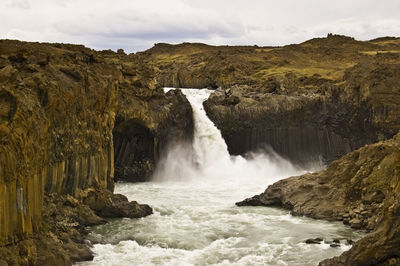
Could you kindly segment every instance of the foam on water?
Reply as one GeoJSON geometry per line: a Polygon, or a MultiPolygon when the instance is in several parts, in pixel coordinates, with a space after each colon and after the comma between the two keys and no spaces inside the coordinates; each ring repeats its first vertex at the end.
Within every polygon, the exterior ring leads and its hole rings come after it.
{"type": "Polygon", "coordinates": [[[132,200],[150,204],[154,210],[154,215],[139,219],[118,219],[106,224],[92,228],[89,238],[95,244],[93,250],[96,255],[93,262],[79,263],[83,265],[315,265],[322,259],[338,255],[351,247],[344,244],[344,239],[350,238],[356,240],[362,235],[341,224],[291,216],[288,211],[275,208],[257,207],[236,207],[234,203],[261,192],[270,184],[282,178],[305,172],[294,167],[287,161],[272,152],[253,154],[246,159],[239,156],[229,156],[226,145],[219,131],[207,117],[202,104],[209,97],[210,90],[182,90],[192,105],[195,124],[193,145],[179,144],[171,148],[159,165],[152,182],[131,184],[121,183],[116,185],[116,193],[122,193],[132,200]],[[318,244],[310,245],[303,243],[306,238],[323,237],[327,240],[342,239],[343,244],[338,248],[333,248],[328,244],[318,244]]]}

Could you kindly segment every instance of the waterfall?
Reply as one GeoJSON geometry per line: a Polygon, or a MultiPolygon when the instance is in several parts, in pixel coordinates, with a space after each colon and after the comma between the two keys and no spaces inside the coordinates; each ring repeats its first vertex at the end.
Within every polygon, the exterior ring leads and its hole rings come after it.
{"type": "Polygon", "coordinates": [[[182,92],[186,96],[192,107],[194,119],[194,138],[193,143],[194,155],[196,158],[196,163],[203,168],[216,162],[221,163],[226,163],[231,159],[225,142],[220,132],[214,124],[207,116],[203,106],[203,102],[208,99],[212,91],[207,89],[183,89],[182,92]]]}
{"type": "MultiPolygon", "coordinates": [[[[287,161],[271,150],[267,153],[263,152],[259,153],[249,153],[246,159],[241,156],[230,156],[227,146],[222,136],[220,131],[208,117],[203,106],[203,102],[208,99],[213,90],[205,89],[182,89],[183,94],[186,96],[191,105],[193,111],[194,127],[194,138],[191,144],[181,143],[171,148],[160,162],[152,179],[154,181],[167,181],[212,180],[231,180],[244,178],[249,179],[258,179],[267,177],[271,177],[269,184],[279,179],[286,175],[298,173],[298,169],[296,169],[287,161]]],[[[172,88],[165,88],[166,92],[172,88]]]]}

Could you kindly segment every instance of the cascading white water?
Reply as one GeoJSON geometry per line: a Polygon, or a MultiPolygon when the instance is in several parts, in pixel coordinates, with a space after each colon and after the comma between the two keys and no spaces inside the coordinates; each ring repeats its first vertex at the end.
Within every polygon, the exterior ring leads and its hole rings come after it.
{"type": "Polygon", "coordinates": [[[220,131],[216,128],[211,120],[207,116],[202,103],[208,98],[212,91],[205,89],[200,90],[196,89],[186,89],[182,91],[186,96],[192,107],[194,120],[194,143],[193,141],[194,154],[197,158],[197,162],[201,168],[205,168],[208,165],[216,163],[216,162],[224,164],[229,161],[229,155],[226,144],[221,135],[220,131]]]}
{"type": "Polygon", "coordinates": [[[212,91],[207,89],[183,89],[182,91],[192,106],[194,122],[194,139],[192,144],[179,144],[171,148],[168,154],[162,160],[152,180],[161,181],[190,181],[211,182],[215,181],[219,182],[223,181],[233,183],[233,187],[244,180],[242,179],[252,180],[259,185],[264,184],[266,185],[278,180],[285,176],[293,175],[299,173],[299,170],[294,168],[290,163],[282,158],[271,150],[268,154],[264,153],[258,153],[248,154],[251,159],[247,160],[240,156],[230,156],[225,142],[220,132],[213,123],[207,116],[202,103],[208,98],[212,91]]]}
{"type": "Polygon", "coordinates": [[[288,211],[264,207],[236,207],[233,203],[262,192],[270,183],[287,176],[302,173],[288,162],[272,152],[268,154],[252,154],[247,160],[239,156],[230,156],[220,132],[207,117],[202,104],[210,94],[210,90],[184,89],[183,91],[192,105],[195,125],[193,144],[182,143],[171,148],[159,165],[152,182],[116,185],[116,193],[125,194],[129,199],[150,204],[154,210],[154,215],[139,219],[120,219],[94,228],[88,239],[95,243],[93,250],[96,254],[93,262],[78,263],[84,265],[315,265],[323,259],[337,255],[350,247],[343,244],[338,248],[331,248],[328,244],[308,245],[303,242],[308,238],[323,237],[328,240],[352,238],[359,239],[362,235],[341,224],[290,216],[288,211]]]}

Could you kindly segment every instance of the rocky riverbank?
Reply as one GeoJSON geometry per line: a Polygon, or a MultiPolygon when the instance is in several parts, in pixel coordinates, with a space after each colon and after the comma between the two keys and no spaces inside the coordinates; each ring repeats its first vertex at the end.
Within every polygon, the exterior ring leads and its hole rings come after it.
{"type": "Polygon", "coordinates": [[[353,247],[339,257],[323,261],[319,265],[371,265],[387,263],[383,265],[395,265],[400,262],[400,217],[400,202],[398,197],[400,192],[400,131],[393,139],[366,146],[350,153],[335,161],[325,170],[296,177],[292,177],[279,181],[268,187],[264,193],[237,203],[238,206],[275,206],[289,209],[293,215],[305,215],[311,218],[342,221],[354,228],[367,230],[371,233],[355,243],[353,247]]]}

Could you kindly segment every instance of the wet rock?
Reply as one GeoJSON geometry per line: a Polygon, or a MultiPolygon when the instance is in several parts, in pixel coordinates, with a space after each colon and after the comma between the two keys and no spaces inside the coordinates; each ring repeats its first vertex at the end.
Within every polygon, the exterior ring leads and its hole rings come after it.
{"type": "Polygon", "coordinates": [[[149,205],[145,204],[139,204],[135,201],[130,201],[132,202],[125,201],[127,202],[121,202],[115,203],[115,201],[112,205],[108,206],[102,210],[99,214],[100,216],[108,218],[122,218],[120,217],[137,218],[144,217],[153,213],[152,209],[149,205]]]}
{"type": "Polygon", "coordinates": [[[324,240],[321,238],[311,238],[304,241],[306,242],[304,243],[309,244],[319,244],[324,240]]]}
{"type": "Polygon", "coordinates": [[[352,228],[359,229],[362,227],[363,223],[360,219],[356,218],[355,218],[351,220],[350,219],[349,224],[352,228]]]}
{"type": "Polygon", "coordinates": [[[263,206],[264,204],[260,201],[260,197],[257,195],[251,198],[248,198],[242,201],[238,202],[235,203],[236,206],[263,206]]]}
{"type": "Polygon", "coordinates": [[[152,210],[151,207],[145,204],[139,204],[135,201],[129,202],[126,196],[119,194],[113,194],[107,190],[88,190],[83,196],[83,202],[96,212],[96,214],[102,217],[107,218],[120,218],[124,217],[133,218],[138,218],[146,216],[152,214],[152,210]]]}
{"type": "Polygon", "coordinates": [[[340,247],[340,244],[336,243],[332,243],[331,245],[330,243],[330,247],[337,248],[335,247],[340,247]]]}

